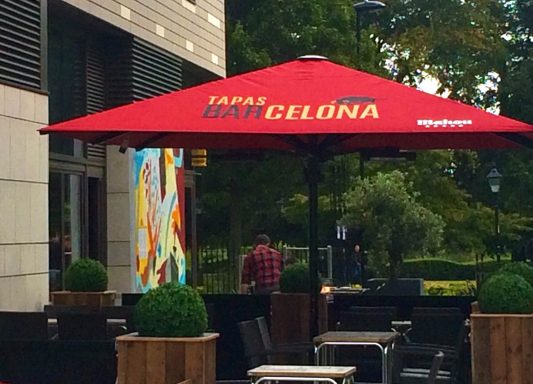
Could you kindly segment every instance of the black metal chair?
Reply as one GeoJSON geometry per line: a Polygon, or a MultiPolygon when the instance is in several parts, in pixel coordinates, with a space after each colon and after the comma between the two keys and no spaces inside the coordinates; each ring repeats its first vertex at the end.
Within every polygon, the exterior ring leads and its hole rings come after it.
{"type": "Polygon", "coordinates": [[[439,352],[443,352],[442,370],[439,370],[436,381],[438,383],[442,382],[457,383],[462,375],[462,361],[466,351],[467,325],[462,312],[457,308],[414,308],[411,317],[412,326],[407,335],[407,343],[396,345],[394,353],[395,379],[397,380],[406,374],[428,375],[433,357],[439,352]]]}
{"type": "Polygon", "coordinates": [[[411,328],[406,335],[409,341],[413,343],[435,344],[455,347],[457,344],[457,338],[460,331],[464,324],[465,316],[459,308],[453,307],[446,308],[434,307],[414,307],[411,316],[411,328]]]}
{"type": "Polygon", "coordinates": [[[266,320],[263,316],[255,319],[239,322],[238,325],[243,345],[248,368],[254,368],[261,365],[266,364],[278,363],[282,359],[288,356],[296,356],[301,364],[311,364],[314,350],[314,345],[311,343],[298,343],[273,346],[271,340],[266,320]]]}
{"type": "Polygon", "coordinates": [[[0,314],[0,340],[46,340],[49,338],[48,333],[48,318],[46,312],[26,312],[2,311],[0,314]]]}
{"type": "Polygon", "coordinates": [[[444,354],[441,350],[433,356],[432,363],[430,370],[426,373],[421,373],[401,372],[399,384],[426,384],[447,383],[451,381],[450,377],[446,375],[442,375],[442,371],[439,370],[444,358],[444,354]]]}
{"type": "Polygon", "coordinates": [[[108,339],[107,330],[107,319],[105,313],[60,313],[57,315],[58,335],[60,340],[104,340],[108,339]]]}
{"type": "Polygon", "coordinates": [[[388,307],[390,306],[380,307],[353,306],[347,311],[341,311],[339,314],[339,320],[337,324],[337,330],[342,331],[391,331],[392,326],[391,325],[392,321],[396,319],[397,315],[397,311],[395,307],[388,307]]]}
{"type": "MultiPolygon", "coordinates": [[[[340,311],[337,326],[337,331],[380,331],[387,332],[392,330],[392,321],[397,318],[397,311],[396,307],[388,306],[377,307],[363,306],[351,306],[348,311],[340,311]]],[[[374,347],[353,346],[344,346],[336,349],[337,351],[335,361],[337,365],[356,365],[358,369],[356,381],[372,382],[381,378],[382,359],[381,352],[374,347]]]]}

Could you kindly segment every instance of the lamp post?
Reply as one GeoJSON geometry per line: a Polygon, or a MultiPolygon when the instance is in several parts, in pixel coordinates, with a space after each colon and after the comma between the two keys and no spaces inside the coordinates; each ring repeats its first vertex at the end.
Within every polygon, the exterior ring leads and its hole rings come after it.
{"type": "Polygon", "coordinates": [[[499,213],[499,200],[498,198],[501,184],[502,174],[498,172],[498,171],[494,166],[487,175],[487,179],[491,190],[495,195],[495,232],[497,248],[496,251],[497,262],[500,263],[500,236],[499,213]]]}
{"type": "MultiPolygon", "coordinates": [[[[353,7],[356,13],[356,52],[359,61],[360,50],[361,30],[361,14],[367,12],[373,12],[385,8],[386,4],[380,1],[372,0],[364,0],[361,2],[353,3],[353,7]]],[[[361,151],[360,154],[359,164],[360,170],[360,175],[361,179],[364,178],[364,161],[363,154],[361,151]]]]}
{"type": "Polygon", "coordinates": [[[385,8],[387,5],[380,1],[370,0],[364,0],[364,1],[356,3],[353,6],[356,12],[356,50],[358,57],[360,52],[360,39],[361,25],[360,14],[366,12],[370,12],[385,8]]]}

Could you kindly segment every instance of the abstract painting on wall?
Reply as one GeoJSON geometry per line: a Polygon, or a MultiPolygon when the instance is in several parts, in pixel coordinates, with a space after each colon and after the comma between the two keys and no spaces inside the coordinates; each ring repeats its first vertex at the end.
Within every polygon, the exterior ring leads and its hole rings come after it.
{"type": "Polygon", "coordinates": [[[135,249],[136,269],[135,284],[137,292],[145,292],[166,282],[175,281],[185,284],[185,259],[184,182],[183,149],[145,149],[136,152],[134,159],[135,191],[135,249]]]}

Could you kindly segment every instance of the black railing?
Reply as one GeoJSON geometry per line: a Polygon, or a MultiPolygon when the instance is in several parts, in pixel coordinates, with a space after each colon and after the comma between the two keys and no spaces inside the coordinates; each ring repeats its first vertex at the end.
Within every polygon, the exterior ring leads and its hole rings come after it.
{"type": "Polygon", "coordinates": [[[240,272],[242,268],[242,261],[248,249],[243,247],[237,256],[230,253],[225,245],[219,247],[199,247],[198,252],[198,271],[199,275],[198,282],[198,287],[201,292],[214,294],[229,293],[238,293],[240,282],[240,272]]]}

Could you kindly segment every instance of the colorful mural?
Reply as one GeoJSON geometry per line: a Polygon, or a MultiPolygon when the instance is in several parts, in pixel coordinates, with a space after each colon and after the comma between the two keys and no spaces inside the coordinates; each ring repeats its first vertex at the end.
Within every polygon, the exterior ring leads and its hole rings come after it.
{"type": "Polygon", "coordinates": [[[179,149],[146,149],[136,152],[134,160],[135,190],[135,242],[136,274],[135,279],[137,291],[144,292],[165,282],[174,281],[185,283],[185,246],[184,201],[184,183],[183,150],[179,149]]]}

